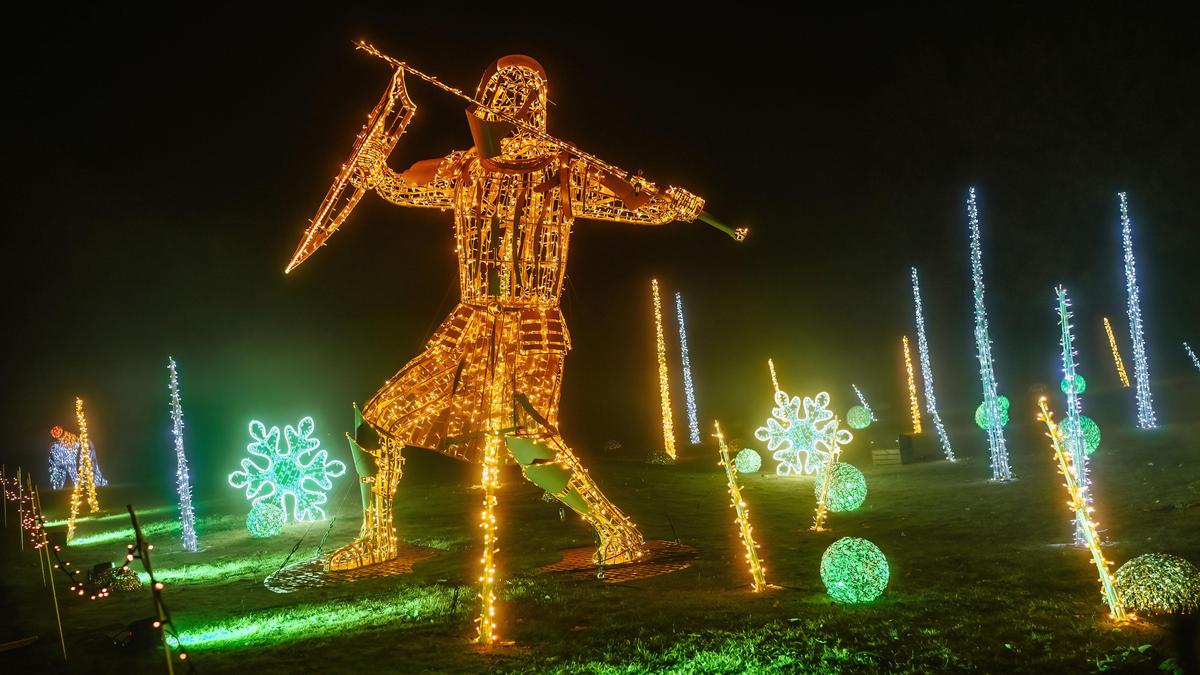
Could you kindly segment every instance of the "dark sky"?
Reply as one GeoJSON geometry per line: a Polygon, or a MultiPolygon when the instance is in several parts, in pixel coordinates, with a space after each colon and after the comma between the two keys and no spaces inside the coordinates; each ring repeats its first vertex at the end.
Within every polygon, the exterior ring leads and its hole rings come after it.
{"type": "MultiPolygon", "coordinates": [[[[416,353],[457,295],[449,214],[396,209],[370,196],[326,248],[287,278],[282,268],[389,74],[384,65],[350,48],[359,37],[467,89],[498,55],[524,52],[542,61],[551,79],[551,130],[614,163],[704,195],[713,214],[754,231],[742,246],[701,224],[648,228],[577,221],[563,303],[576,343],[567,367],[563,420],[567,437],[593,457],[607,437],[641,450],[655,443],[657,398],[648,297],[650,276],[684,293],[701,415],[718,416],[743,434],[768,414],[765,358],[774,355],[784,386],[805,394],[828,388],[843,411],[856,381],[879,409],[901,411],[899,336],[912,328],[907,267],[921,267],[940,398],[950,418],[966,419],[977,403],[964,201],[969,184],[980,190],[989,308],[1001,389],[1012,393],[1057,378],[1052,286],[1063,281],[1075,299],[1083,371],[1112,381],[1099,316],[1112,316],[1128,355],[1116,191],[1130,191],[1151,356],[1162,379],[1187,372],[1180,340],[1199,342],[1200,86],[1197,14],[1083,2],[1048,15],[1040,5],[1007,4],[984,10],[953,6],[843,12],[696,10],[653,16],[632,5],[600,5],[592,17],[568,17],[551,4],[518,22],[490,10],[381,8],[328,2],[322,9],[187,10],[162,6],[59,11],[32,21],[8,44],[8,217],[1,269],[5,280],[4,461],[42,464],[51,424],[71,425],[72,396],[85,396],[106,470],[128,481],[170,475],[165,358],[179,360],[190,446],[197,474],[216,477],[237,467],[250,417],[281,425],[314,413],[320,434],[339,454],[352,400],[362,401],[416,353]]],[[[395,168],[469,144],[460,104],[443,93],[410,80],[418,115],[392,158],[395,168]]]]}

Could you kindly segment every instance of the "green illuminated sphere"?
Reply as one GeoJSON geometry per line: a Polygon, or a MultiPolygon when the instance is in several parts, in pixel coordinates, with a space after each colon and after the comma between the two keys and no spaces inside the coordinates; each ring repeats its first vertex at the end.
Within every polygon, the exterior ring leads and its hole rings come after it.
{"type": "Polygon", "coordinates": [[[850,604],[869,603],[878,598],[886,588],[889,576],[887,560],[879,548],[869,541],[859,538],[845,537],[834,542],[823,554],[820,565],[820,575],[830,597],[838,602],[850,604]]]}
{"type": "Polygon", "coordinates": [[[1115,575],[1117,586],[1126,607],[1143,615],[1175,613],[1186,614],[1200,609],[1200,570],[1186,560],[1170,554],[1151,553],[1137,557],[1127,562],[1118,569],[1115,575]]]}
{"type": "MultiPolygon", "coordinates": [[[[1075,393],[1083,393],[1086,389],[1087,384],[1085,378],[1081,375],[1077,373],[1075,375],[1075,393]]],[[[1069,381],[1064,377],[1060,382],[1060,389],[1065,393],[1069,393],[1069,381]]]]}
{"type": "Polygon", "coordinates": [[[739,473],[745,474],[758,472],[761,468],[762,464],[762,456],[756,451],[749,448],[744,448],[735,456],[734,463],[735,467],[739,473]]]}
{"type": "Polygon", "coordinates": [[[846,420],[850,427],[854,429],[863,429],[870,425],[872,421],[872,416],[870,411],[861,405],[853,406],[847,413],[846,420]]]}
{"type": "Polygon", "coordinates": [[[1098,424],[1091,418],[1082,414],[1079,419],[1084,439],[1086,453],[1090,455],[1095,452],[1101,442],[1101,433],[1098,424]]]}
{"type": "Polygon", "coordinates": [[[246,528],[252,538],[268,538],[277,536],[282,533],[284,522],[284,511],[278,506],[263,500],[254,503],[246,521],[246,528]]]}
{"type": "MultiPolygon", "coordinates": [[[[844,462],[838,462],[829,472],[832,481],[830,485],[827,497],[827,509],[831,512],[847,512],[855,510],[864,502],[867,492],[867,485],[863,473],[852,465],[844,462]]],[[[826,479],[825,472],[821,472],[814,483],[814,492],[818,499],[826,479]]]]}
{"type": "MultiPolygon", "coordinates": [[[[1000,425],[1003,427],[1007,425],[1009,421],[1009,413],[1010,403],[1006,396],[1000,395],[997,398],[997,402],[1000,409],[1000,425]]],[[[988,423],[986,409],[985,405],[981,403],[975,413],[975,420],[977,425],[982,429],[986,430],[988,423]]]]}

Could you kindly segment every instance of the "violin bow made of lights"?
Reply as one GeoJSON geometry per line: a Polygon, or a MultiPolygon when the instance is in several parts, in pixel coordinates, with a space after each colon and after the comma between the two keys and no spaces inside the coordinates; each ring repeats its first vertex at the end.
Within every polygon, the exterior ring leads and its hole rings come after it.
{"type": "MultiPolygon", "coordinates": [[[[540,141],[583,160],[589,165],[621,180],[629,182],[631,173],[614,166],[566,141],[557,138],[502,111],[496,110],[458,89],[401,61],[383,53],[371,44],[361,40],[355,43],[356,48],[384,61],[397,70],[383,97],[369,115],[366,123],[357,138],[349,160],[344,164],[285,271],[290,272],[320,247],[341,225],[367,189],[359,186],[350,195],[345,194],[351,185],[351,174],[356,168],[356,161],[368,146],[368,140],[378,135],[383,138],[383,153],[385,157],[390,153],[416,111],[416,107],[409,98],[403,80],[403,73],[410,73],[440,89],[494,115],[540,141]],[[395,100],[400,100],[404,111],[402,115],[388,122],[395,100]]],[[[732,228],[722,223],[705,211],[698,215],[699,220],[725,233],[737,241],[744,241],[749,228],[732,228]]]]}

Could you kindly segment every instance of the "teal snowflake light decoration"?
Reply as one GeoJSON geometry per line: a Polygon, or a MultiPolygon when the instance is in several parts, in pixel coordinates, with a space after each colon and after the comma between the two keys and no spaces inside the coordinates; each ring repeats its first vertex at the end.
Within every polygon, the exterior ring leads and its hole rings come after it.
{"type": "Polygon", "coordinates": [[[850,431],[838,428],[839,424],[832,411],[828,410],[830,399],[828,392],[821,392],[815,397],[789,397],[784,391],[777,391],[775,395],[776,406],[772,411],[773,418],[767,420],[766,426],[757,428],[754,435],[758,440],[767,442],[768,448],[779,463],[776,468],[777,475],[800,475],[816,473],[822,463],[829,459],[837,446],[849,443],[854,439],[850,431]]]}
{"type": "Polygon", "coordinates": [[[1150,553],[1135,558],[1122,565],[1115,574],[1116,581],[1122,600],[1126,607],[1143,615],[1177,613],[1183,614],[1195,612],[1200,606],[1200,570],[1185,559],[1170,554],[1150,553]]]}
{"type": "MultiPolygon", "coordinates": [[[[1075,382],[1074,393],[1083,393],[1086,389],[1087,384],[1085,378],[1077,372],[1074,377],[1075,382]]],[[[1070,389],[1070,384],[1065,376],[1060,382],[1060,388],[1064,394],[1068,394],[1070,389]]]]}
{"type": "MultiPolygon", "coordinates": [[[[997,405],[1000,415],[1000,426],[1003,427],[1009,423],[1009,416],[1010,402],[1008,398],[1002,394],[997,397],[997,405]]],[[[987,417],[986,404],[980,404],[975,413],[975,423],[982,429],[988,429],[988,421],[987,417]]]]}
{"type": "MultiPolygon", "coordinates": [[[[867,486],[865,477],[860,470],[848,463],[839,462],[828,472],[829,480],[833,480],[828,489],[826,507],[831,512],[847,512],[855,510],[864,503],[867,492],[867,486]]],[[[814,486],[814,493],[819,498],[825,481],[827,477],[826,472],[820,472],[814,486]]]]}
{"type": "Polygon", "coordinates": [[[878,598],[886,588],[889,577],[889,569],[886,558],[879,548],[867,539],[844,537],[831,544],[822,556],[820,567],[820,575],[829,596],[838,602],[850,604],[868,603],[878,598]]]}
{"type": "Polygon", "coordinates": [[[289,425],[284,428],[285,448],[280,449],[280,429],[272,426],[269,433],[260,421],[252,421],[248,428],[254,442],[247,445],[247,451],[253,457],[241,459],[242,469],[231,473],[228,480],[231,486],[245,489],[245,495],[255,505],[265,501],[278,507],[283,513],[283,521],[287,521],[288,503],[290,497],[293,518],[298,521],[323,519],[327,516],[321,505],[327,501],[326,491],[332,488],[331,478],[342,476],[346,468],[342,462],[335,460],[329,462],[327,450],[319,449],[320,441],[312,436],[316,426],[311,416],[300,420],[296,428],[289,425]]]}
{"type": "Polygon", "coordinates": [[[847,413],[846,417],[848,425],[853,429],[860,430],[868,427],[873,420],[871,411],[860,405],[851,408],[847,413]]]}
{"type": "Polygon", "coordinates": [[[750,448],[743,448],[735,457],[734,462],[735,466],[739,473],[745,474],[758,472],[761,468],[762,464],[762,457],[758,452],[750,448]]]}
{"type": "Polygon", "coordinates": [[[1084,440],[1085,450],[1088,455],[1093,454],[1098,448],[1101,442],[1101,432],[1097,423],[1091,418],[1085,415],[1080,415],[1079,421],[1084,440]]]}
{"type": "Polygon", "coordinates": [[[246,521],[246,528],[252,538],[269,538],[277,536],[282,533],[286,515],[283,509],[268,501],[254,502],[246,521]]]}

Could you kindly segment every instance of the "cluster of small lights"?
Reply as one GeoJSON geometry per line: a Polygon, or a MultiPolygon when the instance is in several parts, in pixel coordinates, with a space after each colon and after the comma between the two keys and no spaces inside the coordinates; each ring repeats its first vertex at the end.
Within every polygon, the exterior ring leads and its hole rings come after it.
{"type": "MultiPolygon", "coordinates": [[[[74,535],[76,521],[80,509],[81,501],[85,495],[91,512],[96,513],[99,508],[90,453],[81,451],[79,455],[79,463],[77,473],[77,480],[73,488],[70,501],[70,514],[68,520],[68,527],[67,540],[69,541],[74,535]]],[[[89,448],[89,440],[82,399],[77,396],[75,404],[77,422],[79,429],[79,440],[80,448],[89,448]]]]}
{"type": "MultiPolygon", "coordinates": [[[[997,406],[999,413],[999,425],[1003,427],[1007,426],[1010,420],[1009,412],[1011,403],[1008,398],[1002,394],[997,397],[997,406]]],[[[986,431],[990,423],[986,404],[981,403],[976,409],[974,417],[976,423],[979,428],[986,431]]]]}
{"type": "Polygon", "coordinates": [[[1146,429],[1154,429],[1157,425],[1150,388],[1148,359],[1146,353],[1143,326],[1140,305],[1140,292],[1137,282],[1132,237],[1132,226],[1128,211],[1127,194],[1122,192],[1118,194],[1120,206],[1124,255],[1124,267],[1128,300],[1127,310],[1134,360],[1134,381],[1135,385],[1139,428],[1146,429]]]}
{"type": "Polygon", "coordinates": [[[282,433],[286,447],[280,447],[281,432],[277,426],[269,430],[257,419],[249,424],[249,431],[254,442],[247,445],[247,452],[252,456],[241,460],[241,469],[230,474],[228,481],[233,488],[244,488],[245,496],[254,503],[269,501],[282,509],[287,520],[287,502],[290,497],[293,518],[298,521],[326,519],[326,514],[322,506],[327,500],[326,492],[332,488],[332,479],[343,475],[346,467],[341,461],[328,459],[328,451],[319,448],[321,442],[313,436],[316,427],[312,417],[303,417],[295,428],[288,424],[282,433]]]}
{"type": "Polygon", "coordinates": [[[1065,447],[1067,440],[1063,431],[1053,420],[1053,415],[1049,409],[1045,397],[1039,399],[1040,412],[1038,418],[1046,424],[1047,430],[1058,465],[1059,473],[1063,475],[1069,498],[1068,505],[1074,512],[1077,529],[1082,531],[1084,542],[1089,549],[1097,570],[1103,596],[1110,609],[1110,618],[1120,622],[1134,619],[1133,615],[1127,615],[1115,578],[1109,570],[1109,563],[1104,557],[1096,524],[1091,515],[1093,508],[1088,505],[1083,491],[1079,485],[1071,450],[1065,447]]]}
{"type": "Polygon", "coordinates": [[[911,270],[911,276],[918,345],[924,391],[927,409],[939,438],[946,461],[952,462],[956,460],[945,428],[940,417],[934,391],[932,369],[927,338],[925,328],[917,269],[914,266],[911,270]]]}
{"type": "Polygon", "coordinates": [[[172,356],[168,360],[171,406],[172,430],[177,463],[176,474],[183,550],[194,552],[198,550],[198,539],[195,527],[195,515],[193,507],[188,462],[185,454],[183,436],[183,420],[176,363],[172,356]]]}
{"type": "Polygon", "coordinates": [[[698,414],[694,391],[693,378],[690,363],[684,315],[682,307],[681,293],[676,290],[675,297],[676,312],[678,324],[684,388],[689,428],[689,439],[691,444],[695,445],[701,442],[698,418],[698,414]]]}
{"type": "Polygon", "coordinates": [[[1119,351],[1115,336],[1108,318],[1104,317],[1103,322],[1112,354],[1116,370],[1123,387],[1130,388],[1130,382],[1119,351]]]}
{"type": "Polygon", "coordinates": [[[739,472],[745,474],[758,472],[762,466],[762,457],[756,450],[749,448],[744,448],[735,456],[734,463],[739,472]]]}
{"type": "Polygon", "coordinates": [[[870,417],[868,423],[871,422],[877,421],[872,409],[866,400],[862,392],[856,385],[852,383],[851,386],[859,401],[861,406],[866,410],[870,417]]]}
{"type": "Polygon", "coordinates": [[[480,589],[481,609],[478,619],[477,643],[487,645],[493,644],[499,639],[496,633],[496,572],[495,557],[497,549],[496,495],[500,487],[500,464],[499,449],[501,438],[493,434],[486,438],[481,474],[481,485],[484,491],[483,509],[481,513],[480,526],[483,532],[483,553],[481,559],[480,589]]]}
{"type": "Polygon", "coordinates": [[[829,596],[837,602],[848,604],[871,603],[885,591],[890,574],[886,557],[876,545],[864,538],[844,537],[831,544],[822,555],[820,566],[820,575],[829,596]]]}
{"type": "Polygon", "coordinates": [[[775,393],[780,391],[780,387],[779,382],[777,378],[775,367],[771,358],[768,358],[768,362],[769,372],[775,393]]]}
{"type": "Polygon", "coordinates": [[[853,406],[847,413],[846,419],[849,426],[853,429],[861,430],[869,426],[873,420],[870,410],[862,406],[853,406]]]}
{"type": "Polygon", "coordinates": [[[754,539],[752,526],[749,519],[749,510],[741,494],[734,465],[729,456],[729,452],[718,422],[714,421],[715,437],[717,438],[721,466],[725,469],[729,493],[736,516],[735,522],[738,524],[740,537],[746,550],[745,556],[752,579],[752,587],[755,592],[761,591],[766,587],[765,576],[765,569],[761,564],[758,554],[758,546],[754,539]]]}
{"type": "Polygon", "coordinates": [[[1195,353],[1190,345],[1186,341],[1182,343],[1186,352],[1194,366],[1200,372],[1200,360],[1195,353]]]}
{"type": "MultiPolygon", "coordinates": [[[[1082,411],[1082,399],[1080,395],[1086,385],[1082,377],[1076,373],[1075,357],[1076,353],[1073,344],[1070,304],[1065,287],[1061,285],[1055,288],[1056,300],[1056,310],[1059,322],[1061,355],[1063,376],[1061,385],[1067,400],[1064,429],[1063,434],[1066,440],[1075,474],[1075,480],[1086,508],[1090,509],[1092,503],[1088,465],[1088,454],[1081,423],[1082,411]]],[[[1077,522],[1075,537],[1077,544],[1084,544],[1086,535],[1082,524],[1077,522]]]]}
{"type": "Polygon", "coordinates": [[[1200,569],[1180,557],[1167,554],[1152,553],[1139,556],[1118,567],[1115,577],[1125,607],[1144,614],[1194,614],[1200,607],[1200,569]]]}
{"type": "Polygon", "coordinates": [[[907,386],[910,405],[910,411],[912,422],[912,434],[918,434],[922,433],[921,417],[914,372],[908,338],[906,335],[902,337],[902,347],[907,378],[907,386]]]}
{"type": "Polygon", "coordinates": [[[656,347],[660,393],[664,447],[664,451],[673,460],[677,457],[675,443],[668,374],[668,367],[662,313],[661,301],[657,279],[652,279],[651,285],[653,306],[656,329],[656,347]]]}
{"type": "Polygon", "coordinates": [[[1014,476],[1009,465],[1008,454],[1002,427],[999,422],[1000,414],[992,353],[985,306],[981,242],[975,190],[972,186],[969,190],[968,211],[975,322],[974,332],[980,369],[984,405],[987,411],[988,424],[986,430],[989,443],[993,480],[1000,482],[1012,480],[1014,476]]]}
{"type": "Polygon", "coordinates": [[[1088,455],[1093,454],[1098,448],[1101,443],[1101,432],[1097,423],[1091,418],[1085,415],[1081,415],[1079,419],[1084,441],[1085,450],[1088,455]]]}
{"type": "MultiPolygon", "coordinates": [[[[72,484],[78,481],[77,473],[81,449],[77,435],[57,425],[50,429],[50,436],[55,439],[50,451],[49,466],[51,482],[51,489],[57,490],[65,487],[68,477],[72,484]]],[[[93,471],[92,481],[96,487],[105,487],[107,483],[100,470],[96,454],[94,442],[89,442],[90,461],[93,471]]]]}
{"type": "Polygon", "coordinates": [[[839,462],[832,466],[829,471],[818,474],[817,479],[814,484],[814,493],[819,498],[824,492],[828,511],[834,513],[854,511],[864,503],[867,492],[867,486],[865,477],[860,470],[848,463],[839,462]]]}
{"type": "Polygon", "coordinates": [[[245,524],[246,529],[252,538],[269,538],[277,536],[282,533],[286,518],[285,510],[275,504],[264,500],[253,503],[245,524]]]}

